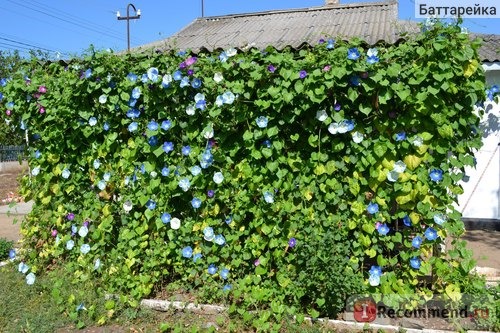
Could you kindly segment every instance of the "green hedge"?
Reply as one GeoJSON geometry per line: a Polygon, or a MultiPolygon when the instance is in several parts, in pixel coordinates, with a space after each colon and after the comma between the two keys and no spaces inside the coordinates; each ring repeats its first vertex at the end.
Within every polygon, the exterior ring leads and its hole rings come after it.
{"type": "Polygon", "coordinates": [[[24,180],[23,193],[36,204],[21,228],[24,238],[22,257],[36,275],[55,262],[66,266],[77,282],[97,277],[108,292],[130,295],[130,304],[152,293],[155,287],[172,283],[205,291],[206,298],[219,301],[224,295],[242,308],[266,308],[275,314],[309,311],[312,315],[335,315],[348,295],[361,291],[404,294],[445,293],[456,299],[473,267],[472,258],[458,239],[463,230],[460,213],[454,208],[465,166],[474,166],[473,151],[482,145],[474,105],[484,99],[484,78],[477,52],[479,45],[456,26],[437,23],[422,33],[396,44],[369,48],[361,40],[342,41],[326,40],[299,50],[270,48],[194,54],[176,52],[117,55],[99,51],[65,65],[54,63],[36,67],[2,82],[2,117],[28,129],[31,175],[24,180]],[[448,236],[456,246],[441,252],[438,245],[448,236]]]}

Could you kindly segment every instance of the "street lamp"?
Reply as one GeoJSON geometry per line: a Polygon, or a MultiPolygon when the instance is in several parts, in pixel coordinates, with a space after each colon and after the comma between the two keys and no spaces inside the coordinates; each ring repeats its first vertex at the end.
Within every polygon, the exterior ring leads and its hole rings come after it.
{"type": "Polygon", "coordinates": [[[141,13],[140,8],[138,11],[136,8],[133,4],[129,3],[127,6],[127,16],[125,17],[121,17],[119,10],[117,13],[117,19],[120,20],[127,20],[127,39],[128,47],[127,51],[130,52],[130,29],[129,24],[130,20],[135,19],[140,19],[141,13]],[[130,16],[130,6],[134,10],[135,14],[134,16],[130,16]]]}

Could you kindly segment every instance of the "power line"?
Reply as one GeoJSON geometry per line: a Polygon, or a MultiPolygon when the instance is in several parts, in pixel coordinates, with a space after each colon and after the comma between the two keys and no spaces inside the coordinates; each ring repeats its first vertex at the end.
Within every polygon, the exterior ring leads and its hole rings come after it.
{"type": "Polygon", "coordinates": [[[0,40],[4,40],[12,43],[16,43],[17,44],[31,47],[33,49],[38,49],[50,52],[58,53],[58,51],[56,51],[49,49],[44,48],[34,45],[26,43],[21,42],[7,38],[0,37],[0,40]]]}

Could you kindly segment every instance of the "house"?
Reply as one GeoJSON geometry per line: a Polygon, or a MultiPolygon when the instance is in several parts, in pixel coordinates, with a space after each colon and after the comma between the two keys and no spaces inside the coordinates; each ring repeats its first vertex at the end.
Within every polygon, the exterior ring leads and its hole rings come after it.
{"type": "MultiPolygon", "coordinates": [[[[363,39],[370,45],[381,43],[392,44],[404,39],[405,35],[417,32],[420,28],[415,22],[398,20],[398,3],[394,1],[350,4],[339,4],[338,0],[326,0],[325,6],[299,9],[280,10],[252,13],[198,18],[180,31],[167,39],[144,45],[137,49],[142,50],[190,49],[194,53],[235,47],[240,49],[251,48],[262,49],[270,45],[278,49],[289,47],[297,49],[307,45],[316,45],[321,38],[332,36],[337,39],[349,39],[355,37],[363,39]]],[[[459,209],[466,218],[484,221],[500,221],[500,131],[498,126],[500,115],[500,104],[486,102],[482,125],[485,134],[483,147],[477,154],[477,169],[467,170],[468,181],[463,183],[465,193],[459,199],[459,209]]],[[[479,51],[488,84],[500,84],[500,35],[470,35],[484,39],[484,43],[479,51]]]]}

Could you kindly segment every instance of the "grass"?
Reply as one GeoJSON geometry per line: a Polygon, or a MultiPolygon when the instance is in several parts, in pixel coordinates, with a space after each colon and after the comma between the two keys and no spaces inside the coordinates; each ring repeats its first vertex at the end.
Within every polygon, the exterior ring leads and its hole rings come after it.
{"type": "MultiPolygon", "coordinates": [[[[234,317],[227,314],[205,315],[173,310],[166,312],[159,312],[147,309],[126,307],[116,302],[107,301],[97,292],[98,286],[81,285],[77,287],[69,282],[71,277],[60,279],[65,273],[58,270],[40,276],[32,286],[27,285],[23,274],[19,273],[14,265],[8,265],[0,268],[0,331],[6,333],[29,332],[46,333],[51,332],[90,332],[94,333],[115,332],[236,332],[254,332],[255,328],[238,317],[234,317]],[[76,307],[82,303],[86,309],[77,311],[76,307]]],[[[291,322],[283,322],[280,332],[303,333],[333,332],[335,331],[319,324],[299,324],[291,322]]]]}

